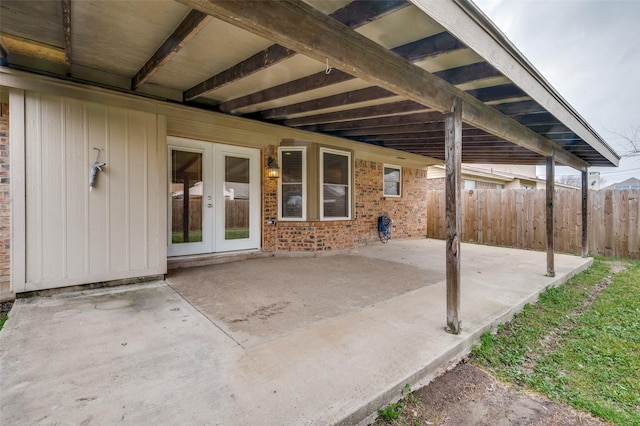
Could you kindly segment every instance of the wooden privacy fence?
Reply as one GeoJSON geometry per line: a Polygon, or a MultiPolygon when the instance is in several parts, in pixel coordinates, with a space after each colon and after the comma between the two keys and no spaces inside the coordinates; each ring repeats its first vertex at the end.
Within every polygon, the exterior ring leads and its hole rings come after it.
{"type": "MultiPolygon", "coordinates": [[[[526,249],[546,250],[545,207],[545,191],[532,189],[496,190],[462,190],[462,241],[526,249]]],[[[638,259],[640,240],[640,191],[618,190],[589,191],[588,205],[589,253],[598,255],[638,259]]],[[[582,217],[581,207],[582,195],[580,190],[557,190],[554,195],[555,213],[555,247],[558,252],[581,253],[582,217]]],[[[427,237],[445,239],[445,191],[427,191],[427,237]]]]}

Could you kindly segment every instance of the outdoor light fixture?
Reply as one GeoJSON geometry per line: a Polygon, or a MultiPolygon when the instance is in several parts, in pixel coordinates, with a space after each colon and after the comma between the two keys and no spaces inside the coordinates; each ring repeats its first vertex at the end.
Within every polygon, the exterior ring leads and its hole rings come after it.
{"type": "Polygon", "coordinates": [[[280,170],[277,162],[276,159],[271,156],[270,155],[268,159],[267,170],[267,176],[272,179],[276,179],[280,177],[280,170]]]}

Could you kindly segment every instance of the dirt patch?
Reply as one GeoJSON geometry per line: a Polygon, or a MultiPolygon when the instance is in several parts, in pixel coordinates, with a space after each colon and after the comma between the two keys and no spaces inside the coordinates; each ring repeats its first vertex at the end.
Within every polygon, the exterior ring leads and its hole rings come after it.
{"type": "Polygon", "coordinates": [[[1,317],[8,313],[11,309],[13,305],[14,301],[8,301],[4,302],[0,302],[0,317],[1,317]]]}
{"type": "Polygon", "coordinates": [[[607,424],[589,415],[576,411],[567,405],[551,401],[529,393],[508,387],[480,368],[464,362],[436,379],[427,386],[413,393],[413,397],[405,398],[402,417],[392,421],[386,421],[379,418],[375,425],[440,425],[475,426],[484,425],[499,426],[524,425],[528,426],[539,425],[551,426],[582,425],[592,426],[607,424]]]}

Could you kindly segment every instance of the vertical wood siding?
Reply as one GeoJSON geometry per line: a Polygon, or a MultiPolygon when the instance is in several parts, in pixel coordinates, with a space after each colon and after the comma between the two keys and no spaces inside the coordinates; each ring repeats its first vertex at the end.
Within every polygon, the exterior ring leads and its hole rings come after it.
{"type": "Polygon", "coordinates": [[[166,216],[164,182],[166,182],[166,140],[156,114],[35,93],[27,92],[25,105],[26,127],[26,291],[77,284],[157,274],[166,272],[166,216]],[[90,168],[96,157],[94,147],[102,149],[99,160],[107,163],[106,168],[98,174],[95,187],[90,193],[88,185],[90,168]]]}
{"type": "MultiPolygon", "coordinates": [[[[462,197],[462,241],[526,249],[544,250],[546,246],[545,221],[545,190],[518,189],[514,190],[464,190],[462,197]]],[[[590,191],[588,204],[589,250],[591,254],[636,259],[640,258],[640,190],[601,190],[590,191]]],[[[554,233],[556,252],[581,253],[582,237],[582,215],[581,211],[582,193],[578,190],[557,190],[554,195],[555,211],[554,233]]],[[[431,238],[445,239],[444,217],[444,191],[427,191],[427,235],[431,238]]]]}

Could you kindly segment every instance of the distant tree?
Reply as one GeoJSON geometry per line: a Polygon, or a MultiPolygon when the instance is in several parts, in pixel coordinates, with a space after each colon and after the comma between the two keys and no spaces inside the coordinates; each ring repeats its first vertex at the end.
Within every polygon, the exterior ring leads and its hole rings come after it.
{"type": "Polygon", "coordinates": [[[582,179],[581,175],[559,175],[561,176],[556,176],[555,182],[557,183],[569,185],[577,187],[581,187],[582,179]]]}
{"type": "Polygon", "coordinates": [[[633,157],[640,156],[640,126],[635,127],[637,128],[630,130],[629,134],[625,134],[615,133],[619,136],[624,140],[624,151],[621,156],[624,157],[633,157]]]}

